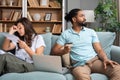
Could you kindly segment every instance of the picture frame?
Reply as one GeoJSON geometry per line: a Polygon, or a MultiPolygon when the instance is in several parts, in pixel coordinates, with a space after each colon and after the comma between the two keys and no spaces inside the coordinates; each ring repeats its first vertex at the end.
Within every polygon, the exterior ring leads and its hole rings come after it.
{"type": "Polygon", "coordinates": [[[48,7],[49,5],[49,0],[40,0],[40,6],[43,7],[48,7]]]}
{"type": "Polygon", "coordinates": [[[50,21],[51,19],[52,13],[46,13],[45,16],[45,21],[50,21]]]}

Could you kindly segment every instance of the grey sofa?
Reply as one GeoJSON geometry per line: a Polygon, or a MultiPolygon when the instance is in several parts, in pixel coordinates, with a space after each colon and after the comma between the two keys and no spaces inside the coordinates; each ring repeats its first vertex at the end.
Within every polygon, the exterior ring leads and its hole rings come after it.
{"type": "MultiPolygon", "coordinates": [[[[8,73],[4,75],[0,76],[0,80],[75,80],[71,73],[62,74],[50,72],[38,71],[32,71],[34,72],[22,73],[8,73]]],[[[107,54],[108,58],[109,58],[120,63],[120,47],[116,46],[113,45],[113,42],[115,38],[115,33],[107,32],[97,32],[97,34],[100,40],[101,44],[103,48],[107,54]]],[[[49,55],[52,47],[59,36],[55,35],[53,35],[50,33],[45,33],[47,34],[42,34],[43,37],[45,41],[46,45],[46,47],[44,53],[45,55],[49,55]]],[[[91,76],[92,80],[110,80],[105,75],[97,73],[92,73],[91,76]]],[[[0,32],[0,49],[2,44],[2,43],[4,39],[4,38],[1,34],[0,32]]]]}

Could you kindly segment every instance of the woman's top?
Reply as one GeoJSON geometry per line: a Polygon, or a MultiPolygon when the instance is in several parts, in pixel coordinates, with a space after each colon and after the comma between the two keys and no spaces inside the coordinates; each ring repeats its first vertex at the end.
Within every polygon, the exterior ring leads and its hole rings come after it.
{"type": "MultiPolygon", "coordinates": [[[[31,56],[30,58],[30,55],[23,49],[18,49],[18,47],[17,43],[13,42],[16,46],[15,56],[29,63],[33,63],[33,60],[31,56]]],[[[45,43],[42,36],[41,35],[37,35],[37,37],[36,35],[32,41],[31,49],[35,52],[36,49],[42,46],[46,47],[45,46],[45,43]]]]}

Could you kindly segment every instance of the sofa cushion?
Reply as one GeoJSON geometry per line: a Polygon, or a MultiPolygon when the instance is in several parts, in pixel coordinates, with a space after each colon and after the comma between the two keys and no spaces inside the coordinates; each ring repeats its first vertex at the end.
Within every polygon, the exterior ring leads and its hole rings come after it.
{"type": "MultiPolygon", "coordinates": [[[[66,54],[61,56],[62,60],[62,65],[65,67],[69,67],[70,65],[70,61],[69,54],[66,54]]],[[[57,40],[59,36],[57,35],[52,35],[52,46],[50,47],[53,47],[57,40]]]]}
{"type": "Polygon", "coordinates": [[[95,73],[93,73],[90,75],[92,80],[108,80],[107,76],[106,76],[103,74],[95,73]]]}
{"type": "Polygon", "coordinates": [[[46,48],[45,46],[44,54],[46,55],[50,54],[51,48],[51,41],[52,33],[47,33],[43,34],[40,35],[42,35],[45,42],[46,48]]]}
{"type": "Polygon", "coordinates": [[[101,45],[103,49],[107,55],[107,56],[110,60],[111,58],[110,54],[111,48],[115,39],[115,33],[113,32],[97,32],[98,37],[100,41],[101,45]]]}
{"type": "MultiPolygon", "coordinates": [[[[91,76],[91,80],[108,80],[107,76],[106,76],[102,74],[97,73],[93,73],[89,76],[91,76]]],[[[67,80],[75,80],[75,79],[72,74],[68,73],[69,74],[65,74],[67,80]]]]}
{"type": "Polygon", "coordinates": [[[52,38],[51,47],[53,47],[57,40],[59,36],[60,35],[52,35],[52,38]]]}
{"type": "Polygon", "coordinates": [[[8,73],[0,77],[0,80],[66,80],[65,76],[61,74],[48,72],[42,72],[38,71],[40,72],[37,71],[35,72],[21,73],[8,73]]]}

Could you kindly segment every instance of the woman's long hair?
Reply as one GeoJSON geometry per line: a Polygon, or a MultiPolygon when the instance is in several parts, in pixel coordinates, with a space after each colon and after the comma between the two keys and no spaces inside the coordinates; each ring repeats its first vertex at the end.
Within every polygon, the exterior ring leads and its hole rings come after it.
{"type": "Polygon", "coordinates": [[[25,41],[27,45],[31,47],[32,43],[31,44],[32,38],[32,37],[34,38],[36,36],[37,34],[33,28],[32,24],[27,18],[23,17],[19,19],[15,22],[15,26],[16,25],[19,23],[20,23],[24,26],[25,34],[24,36],[20,36],[18,32],[15,33],[15,35],[19,37],[21,40],[25,41]],[[34,33],[34,37],[33,36],[33,35],[34,33]]]}

